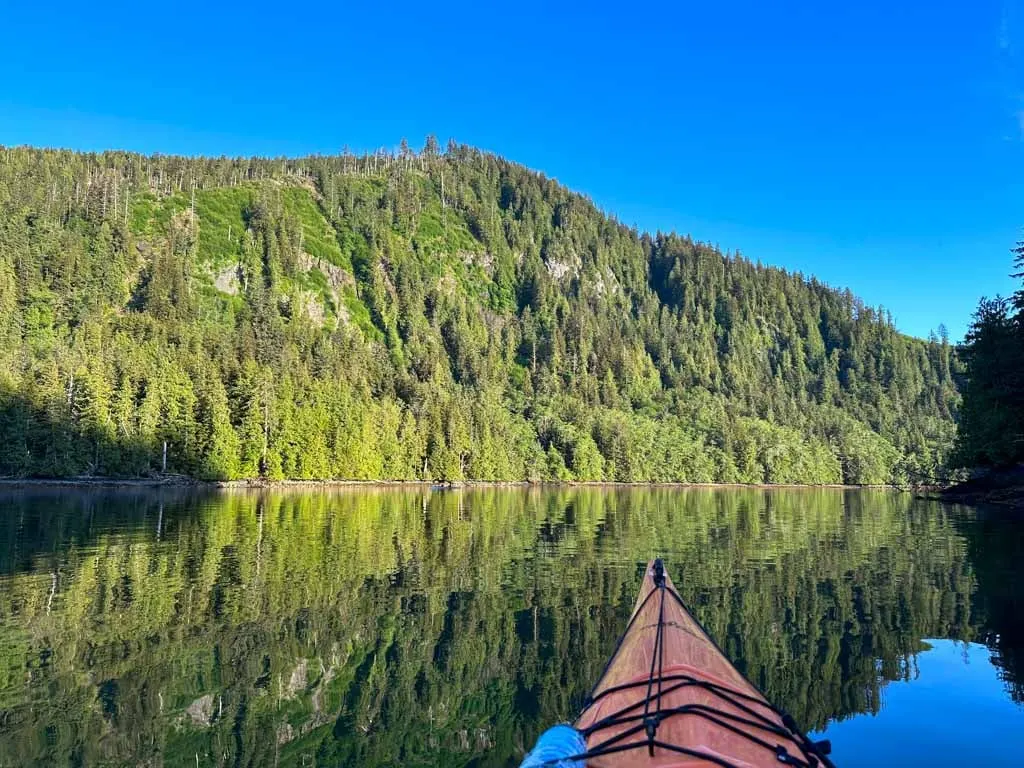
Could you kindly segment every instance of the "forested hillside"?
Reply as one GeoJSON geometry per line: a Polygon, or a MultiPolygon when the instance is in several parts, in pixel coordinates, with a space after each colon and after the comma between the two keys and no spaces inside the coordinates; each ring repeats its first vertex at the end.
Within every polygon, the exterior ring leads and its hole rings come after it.
{"type": "Polygon", "coordinates": [[[955,360],[946,338],[926,342],[899,334],[886,314],[812,279],[757,265],[681,236],[640,234],[553,181],[493,155],[429,139],[421,152],[274,160],[194,158],[0,148],[0,475],[143,475],[164,470],[210,478],[503,479],[881,483],[929,473],[943,458],[954,436],[955,360]]]}

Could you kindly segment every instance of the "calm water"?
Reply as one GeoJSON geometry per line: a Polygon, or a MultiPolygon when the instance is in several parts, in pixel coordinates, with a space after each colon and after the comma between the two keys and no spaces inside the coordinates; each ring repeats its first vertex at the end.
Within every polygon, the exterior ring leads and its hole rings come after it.
{"type": "Polygon", "coordinates": [[[746,674],[805,727],[833,738],[837,764],[1018,762],[1024,742],[1024,523],[1001,521],[973,511],[876,491],[576,490],[385,491],[173,493],[0,492],[0,765],[514,765],[544,726],[573,716],[625,624],[644,561],[661,554],[685,599],[746,674]]]}

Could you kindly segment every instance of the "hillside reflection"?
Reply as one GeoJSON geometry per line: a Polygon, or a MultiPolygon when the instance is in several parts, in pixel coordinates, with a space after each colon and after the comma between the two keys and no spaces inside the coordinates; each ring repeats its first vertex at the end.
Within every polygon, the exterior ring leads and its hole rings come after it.
{"type": "Polygon", "coordinates": [[[604,489],[446,491],[388,490],[198,494],[5,493],[0,534],[0,764],[197,764],[216,764],[421,765],[513,765],[545,725],[572,716],[614,644],[632,605],[642,562],[663,555],[682,594],[743,671],[809,730],[856,713],[878,711],[884,681],[909,678],[923,637],[986,641],[996,652],[1014,695],[1020,696],[1021,614],[1008,572],[1021,567],[1021,537],[1014,527],[971,512],[881,491],[604,489]]]}

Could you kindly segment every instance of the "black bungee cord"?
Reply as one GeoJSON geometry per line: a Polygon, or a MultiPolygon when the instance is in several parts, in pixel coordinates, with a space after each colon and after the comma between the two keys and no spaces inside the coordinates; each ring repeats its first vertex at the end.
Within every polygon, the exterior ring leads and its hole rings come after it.
{"type": "Polygon", "coordinates": [[[813,742],[800,730],[792,717],[763,699],[685,674],[664,675],[664,607],[666,594],[671,595],[693,620],[724,658],[728,658],[687,607],[679,594],[667,586],[663,562],[660,558],[654,561],[652,577],[655,586],[643,599],[633,614],[591,693],[585,700],[583,712],[609,694],[646,685],[645,697],[613,712],[580,732],[585,739],[602,730],[618,726],[627,726],[624,730],[574,756],[558,758],[545,764],[555,765],[563,761],[584,763],[589,759],[646,747],[653,758],[655,748],[700,758],[723,768],[737,768],[718,755],[657,740],[657,731],[661,722],[670,717],[690,715],[704,718],[724,729],[744,737],[773,753],[777,763],[803,768],[836,768],[827,756],[831,748],[827,741],[813,742]],[[659,598],[658,619],[650,670],[646,680],[613,686],[595,694],[634,623],[656,593],[659,598]],[[712,693],[744,715],[739,715],[702,704],[692,704],[662,710],[662,697],[684,687],[697,687],[712,693]],[[799,747],[801,755],[793,755],[782,744],[765,740],[749,729],[792,741],[799,747]],[[754,708],[750,704],[766,709],[779,718],[783,727],[754,708]],[[626,743],[621,742],[640,733],[646,734],[647,739],[626,743]]]}

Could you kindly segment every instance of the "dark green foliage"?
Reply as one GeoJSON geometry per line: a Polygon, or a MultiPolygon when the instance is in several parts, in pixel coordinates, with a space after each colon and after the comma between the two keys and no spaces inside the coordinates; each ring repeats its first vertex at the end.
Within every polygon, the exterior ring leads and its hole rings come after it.
{"type": "MultiPolygon", "coordinates": [[[[1024,461],[1024,287],[1009,300],[999,297],[982,299],[966,336],[961,355],[966,364],[966,384],[954,459],[955,463],[964,467],[1005,467],[1024,461]]],[[[1023,271],[1015,273],[1014,277],[1024,277],[1024,243],[1013,250],[1016,255],[1015,266],[1023,271]]]]}
{"type": "Polygon", "coordinates": [[[931,471],[943,461],[951,441],[957,397],[949,344],[903,337],[884,313],[813,280],[751,263],[678,235],[639,235],[549,179],[491,155],[451,144],[444,154],[432,143],[418,154],[234,160],[0,149],[0,475],[133,475],[161,471],[166,444],[167,471],[207,477],[581,480],[888,483],[931,471]]]}

